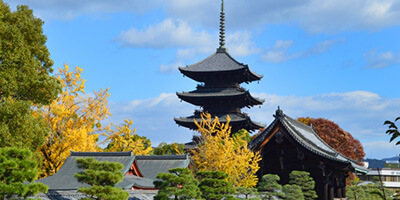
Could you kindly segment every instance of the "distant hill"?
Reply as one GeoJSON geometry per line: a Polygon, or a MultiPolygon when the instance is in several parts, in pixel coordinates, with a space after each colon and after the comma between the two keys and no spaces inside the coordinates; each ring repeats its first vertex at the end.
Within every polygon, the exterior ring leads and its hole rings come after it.
{"type": "Polygon", "coordinates": [[[368,162],[369,164],[369,168],[384,168],[385,166],[386,161],[399,161],[400,157],[400,156],[393,156],[395,157],[386,158],[378,160],[380,159],[372,159],[368,158],[363,160],[363,162],[368,162]]]}
{"type": "Polygon", "coordinates": [[[400,156],[393,156],[395,157],[381,159],[381,160],[386,161],[399,161],[400,157],[400,156]]]}
{"type": "Polygon", "coordinates": [[[369,163],[369,167],[367,168],[384,168],[385,166],[386,161],[382,160],[375,159],[371,159],[367,158],[369,159],[365,159],[362,161],[367,162],[369,163]]]}

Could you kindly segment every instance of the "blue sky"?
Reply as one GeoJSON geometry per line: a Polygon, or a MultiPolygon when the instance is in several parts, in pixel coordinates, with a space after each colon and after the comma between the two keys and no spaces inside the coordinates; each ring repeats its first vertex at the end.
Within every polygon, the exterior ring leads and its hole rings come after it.
{"type": "MultiPolygon", "coordinates": [[[[288,115],[294,118],[306,116],[327,118],[335,122],[362,142],[368,158],[383,158],[399,155],[400,148],[389,142],[383,124],[384,120],[391,120],[400,115],[400,90],[398,86],[400,69],[400,1],[390,0],[310,0],[300,1],[284,0],[280,1],[270,0],[225,0],[227,44],[228,52],[239,61],[249,65],[251,70],[265,77],[260,81],[242,85],[255,96],[266,100],[262,106],[244,110],[256,121],[266,124],[272,123],[272,116],[278,105],[288,115]]],[[[48,38],[47,44],[56,69],[66,63],[71,67],[78,66],[84,69],[83,76],[86,80],[86,92],[110,87],[110,108],[113,115],[105,123],[122,123],[125,118],[132,119],[139,135],[147,136],[155,146],[161,142],[186,142],[191,139],[193,132],[177,126],[172,117],[189,116],[197,108],[176,98],[175,92],[194,90],[197,83],[179,73],[177,67],[193,64],[213,53],[218,46],[220,0],[121,0],[117,1],[101,0],[5,0],[13,10],[19,4],[27,4],[34,10],[34,14],[45,21],[44,32],[48,38]]]]}

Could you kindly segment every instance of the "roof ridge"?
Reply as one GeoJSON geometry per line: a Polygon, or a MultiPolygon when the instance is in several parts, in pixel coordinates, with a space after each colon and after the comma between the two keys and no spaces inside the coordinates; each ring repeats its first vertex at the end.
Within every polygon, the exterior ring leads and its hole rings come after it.
{"type": "Polygon", "coordinates": [[[332,147],[326,142],[318,135],[313,127],[302,123],[287,116],[285,116],[289,118],[299,125],[305,127],[305,128],[309,128],[314,135],[323,143],[329,148],[334,151],[338,154],[352,161],[356,161],[352,159],[351,159],[346,156],[342,154],[332,147]]]}
{"type": "Polygon", "coordinates": [[[132,151],[126,152],[77,152],[71,151],[70,154],[70,156],[133,156],[132,151]]]}
{"type": "Polygon", "coordinates": [[[188,157],[185,153],[185,155],[139,155],[135,157],[135,160],[175,160],[188,159],[188,157]]]}

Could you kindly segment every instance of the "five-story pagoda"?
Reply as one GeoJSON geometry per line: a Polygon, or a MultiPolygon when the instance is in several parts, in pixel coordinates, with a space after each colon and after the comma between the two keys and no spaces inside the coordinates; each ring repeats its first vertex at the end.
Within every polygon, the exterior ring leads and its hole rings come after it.
{"type": "Polygon", "coordinates": [[[201,112],[209,112],[213,117],[217,116],[222,123],[225,123],[227,115],[231,118],[232,134],[241,129],[245,129],[251,131],[259,129],[264,127],[264,125],[252,121],[248,115],[241,112],[241,108],[247,107],[249,108],[253,106],[262,104],[263,100],[252,97],[248,90],[246,90],[239,85],[244,82],[248,83],[259,80],[263,77],[251,71],[247,65],[240,63],[230,56],[225,46],[225,26],[224,1],[222,0],[220,20],[220,38],[219,47],[215,53],[203,60],[195,64],[179,68],[181,73],[190,78],[203,84],[198,85],[196,91],[177,93],[178,97],[183,100],[194,105],[202,107],[202,111],[196,110],[193,116],[177,118],[174,119],[177,124],[191,129],[196,130],[197,128],[194,121],[201,122],[201,112]]]}

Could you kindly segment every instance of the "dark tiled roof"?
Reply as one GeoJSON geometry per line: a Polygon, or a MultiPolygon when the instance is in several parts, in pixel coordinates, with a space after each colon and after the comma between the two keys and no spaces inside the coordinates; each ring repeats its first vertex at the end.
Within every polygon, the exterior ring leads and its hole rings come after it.
{"type": "Polygon", "coordinates": [[[205,59],[195,64],[184,67],[180,67],[179,70],[185,75],[189,77],[198,81],[203,82],[204,80],[198,77],[199,74],[216,73],[233,73],[238,74],[243,77],[237,82],[249,82],[259,80],[262,78],[262,75],[259,75],[251,71],[248,66],[241,63],[237,61],[226,52],[216,52],[205,59]]]}
{"type": "Polygon", "coordinates": [[[242,89],[236,88],[214,88],[210,89],[199,89],[194,91],[188,92],[177,93],[177,96],[181,99],[190,103],[203,106],[205,100],[207,100],[211,101],[215,98],[227,98],[242,99],[242,101],[240,101],[244,104],[239,106],[243,107],[247,106],[248,107],[256,105],[261,105],[264,101],[264,100],[257,98],[253,97],[249,92],[250,91],[242,89]]]}
{"type": "Polygon", "coordinates": [[[237,61],[227,53],[214,53],[208,57],[203,60],[199,62],[180,69],[184,71],[199,72],[212,72],[225,71],[229,71],[241,69],[245,68],[248,66],[237,61]]]}
{"type": "Polygon", "coordinates": [[[119,185],[126,186],[126,188],[131,188],[132,186],[137,188],[146,189],[153,189],[154,187],[153,182],[155,181],[152,179],[141,177],[140,177],[133,175],[125,175],[124,178],[123,182],[119,183],[121,184],[119,185]]]}
{"type": "MultiPolygon", "coordinates": [[[[124,165],[124,169],[121,171],[125,174],[127,173],[130,167],[133,162],[135,157],[129,152],[123,154],[103,152],[99,153],[95,152],[72,152],[58,172],[52,176],[42,179],[37,180],[37,182],[41,182],[49,186],[49,190],[71,190],[76,189],[80,187],[89,187],[89,185],[80,182],[75,178],[74,174],[84,171],[78,167],[75,161],[79,158],[86,157],[92,157],[99,161],[103,161],[118,162],[124,165]]],[[[130,186],[126,184],[122,186],[121,183],[116,186],[118,187],[129,188],[134,184],[132,182],[130,186]]]]}
{"type": "Polygon", "coordinates": [[[187,168],[189,165],[190,161],[187,155],[170,155],[168,156],[139,156],[135,159],[135,163],[138,168],[140,172],[145,178],[149,178],[150,179],[155,180],[158,173],[162,172],[166,173],[169,169],[174,168],[187,168]]]}
{"type": "Polygon", "coordinates": [[[271,131],[274,126],[279,122],[282,124],[295,141],[310,151],[318,155],[337,162],[347,163],[351,165],[355,169],[361,172],[369,171],[364,167],[360,166],[353,160],[344,156],[331,147],[318,136],[315,132],[311,126],[308,126],[283,114],[283,112],[278,109],[276,114],[275,119],[262,133],[252,140],[249,144],[249,149],[257,149],[260,144],[265,140],[267,136],[271,131]]]}
{"type": "MultiPolygon", "coordinates": [[[[244,114],[230,113],[231,114],[225,114],[215,115],[219,118],[219,122],[224,123],[228,122],[227,121],[226,119],[227,115],[231,118],[230,124],[232,127],[233,130],[235,125],[236,124],[247,124],[247,125],[250,130],[254,130],[259,129],[265,127],[265,125],[263,124],[252,121],[248,116],[244,114]]],[[[197,122],[201,122],[202,118],[201,120],[200,113],[195,112],[197,114],[187,117],[174,118],[177,124],[193,129],[197,129],[196,125],[195,125],[193,120],[195,119],[197,122]]],[[[247,127],[242,127],[245,128],[247,127]]]]}
{"type": "Polygon", "coordinates": [[[49,186],[49,191],[75,190],[81,187],[90,187],[86,184],[78,181],[73,174],[84,171],[77,167],[76,161],[78,158],[91,157],[99,161],[103,161],[118,162],[123,164],[125,168],[121,171],[125,174],[123,181],[116,186],[126,189],[129,189],[133,187],[145,189],[154,188],[153,182],[156,178],[157,174],[161,172],[168,172],[169,168],[182,167],[188,167],[189,163],[189,159],[186,155],[158,156],[133,156],[131,152],[71,152],[71,156],[67,157],[66,161],[59,171],[52,176],[42,179],[36,180],[49,186]],[[144,177],[142,177],[131,175],[126,175],[135,160],[138,169],[144,177]]]}
{"type": "MultiPolygon", "coordinates": [[[[49,192],[45,194],[41,193],[33,197],[32,198],[44,200],[77,200],[87,196],[75,190],[69,190],[67,191],[49,191],[49,192]]],[[[129,190],[125,190],[129,193],[129,197],[128,200],[153,200],[154,196],[157,194],[157,190],[133,190],[135,191],[129,190]]]]}

